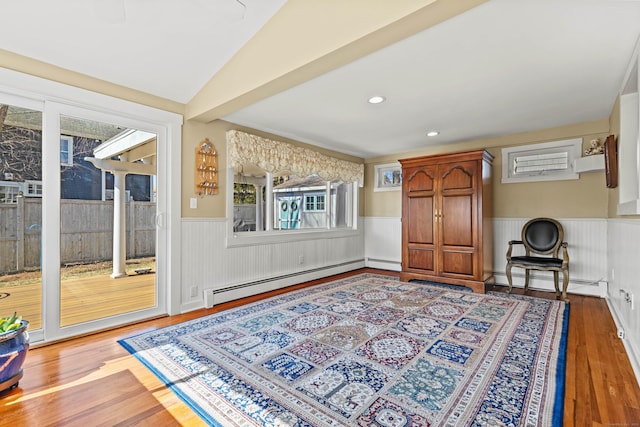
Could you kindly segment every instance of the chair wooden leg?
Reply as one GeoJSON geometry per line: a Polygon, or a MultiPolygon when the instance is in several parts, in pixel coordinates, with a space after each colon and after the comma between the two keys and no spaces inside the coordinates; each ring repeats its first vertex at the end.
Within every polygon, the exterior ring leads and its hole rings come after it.
{"type": "Polygon", "coordinates": [[[567,270],[563,270],[563,282],[562,299],[566,302],[564,303],[569,303],[569,300],[567,296],[567,289],[569,281],[569,274],[567,270]]]}
{"type": "Polygon", "coordinates": [[[530,271],[529,269],[525,269],[525,280],[524,291],[525,293],[528,291],[530,275],[530,271]]]}
{"type": "Polygon", "coordinates": [[[509,263],[506,268],[506,274],[509,286],[507,293],[511,293],[512,289],[512,282],[511,267],[512,267],[509,263]]]}
{"type": "Polygon", "coordinates": [[[560,296],[559,281],[559,272],[557,271],[553,271],[554,283],[556,295],[558,297],[560,296]]]}

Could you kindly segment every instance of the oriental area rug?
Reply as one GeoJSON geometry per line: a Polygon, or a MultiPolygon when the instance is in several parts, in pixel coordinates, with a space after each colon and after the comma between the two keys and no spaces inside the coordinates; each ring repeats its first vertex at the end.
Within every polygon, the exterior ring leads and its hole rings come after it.
{"type": "Polygon", "coordinates": [[[562,426],[566,342],[569,306],[563,302],[499,293],[477,294],[431,284],[408,282],[381,275],[363,274],[271,297],[267,299],[119,341],[123,346],[149,368],[209,424],[215,426],[407,426],[562,426]]]}

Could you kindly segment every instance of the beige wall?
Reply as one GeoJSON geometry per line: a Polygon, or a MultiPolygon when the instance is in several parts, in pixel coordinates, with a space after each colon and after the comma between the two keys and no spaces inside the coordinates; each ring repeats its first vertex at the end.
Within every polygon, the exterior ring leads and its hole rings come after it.
{"type": "MultiPolygon", "coordinates": [[[[496,158],[494,162],[494,217],[526,217],[542,215],[561,217],[614,217],[618,196],[617,189],[606,189],[603,173],[580,174],[580,180],[514,184],[500,184],[502,147],[578,137],[583,137],[584,144],[594,137],[604,138],[610,133],[619,134],[619,104],[616,103],[610,118],[604,120],[530,132],[502,137],[466,142],[366,160],[365,189],[361,191],[360,214],[366,216],[401,217],[401,192],[373,192],[373,164],[386,163],[414,156],[482,148],[487,148],[496,158]]],[[[194,162],[196,145],[205,138],[210,138],[220,154],[219,161],[221,170],[226,168],[226,145],[224,133],[232,126],[222,121],[204,123],[195,121],[185,121],[183,130],[182,189],[182,216],[187,217],[225,217],[225,175],[220,176],[220,194],[213,196],[198,197],[195,190],[194,162]],[[198,209],[189,209],[189,201],[192,196],[198,198],[198,209]]],[[[0,66],[56,81],[173,112],[182,113],[186,106],[160,98],[138,92],[0,50],[0,66]]],[[[302,143],[240,127],[236,128],[267,137],[303,145],[302,143]]],[[[340,157],[353,160],[352,157],[318,149],[340,157]]]]}
{"type": "MultiPolygon", "coordinates": [[[[220,120],[216,120],[210,123],[203,123],[193,120],[186,121],[183,128],[182,155],[182,217],[191,218],[224,218],[226,214],[226,173],[227,165],[226,134],[228,130],[234,129],[299,146],[308,147],[327,155],[363,164],[363,159],[325,149],[275,135],[240,126],[220,120]],[[195,187],[195,151],[200,142],[207,137],[216,148],[218,155],[218,165],[221,172],[218,183],[220,192],[216,195],[198,196],[195,187]],[[198,201],[198,209],[190,209],[190,200],[195,196],[198,201]]],[[[360,204],[360,214],[364,215],[364,203],[360,204]]]]}
{"type": "Polygon", "coordinates": [[[187,121],[183,126],[182,155],[182,177],[181,186],[182,192],[181,207],[182,217],[226,217],[225,201],[226,173],[222,172],[226,170],[226,149],[225,132],[231,128],[226,122],[218,121],[207,124],[194,121],[187,121]],[[199,196],[196,191],[195,184],[195,168],[196,148],[206,137],[212,142],[218,154],[218,167],[221,172],[218,177],[219,194],[215,195],[199,196]],[[198,208],[190,209],[190,198],[197,198],[198,208]]]}
{"type": "Polygon", "coordinates": [[[485,148],[495,157],[493,164],[494,217],[528,218],[538,216],[573,218],[606,218],[609,212],[608,201],[610,190],[606,188],[604,172],[581,173],[578,180],[501,184],[502,155],[501,148],[506,147],[582,137],[584,149],[592,138],[600,137],[602,141],[609,133],[609,119],[602,120],[506,136],[472,141],[451,145],[427,148],[419,151],[367,160],[365,171],[365,216],[386,217],[401,217],[401,191],[379,193],[373,191],[374,165],[392,162],[399,159],[425,155],[485,148]]]}

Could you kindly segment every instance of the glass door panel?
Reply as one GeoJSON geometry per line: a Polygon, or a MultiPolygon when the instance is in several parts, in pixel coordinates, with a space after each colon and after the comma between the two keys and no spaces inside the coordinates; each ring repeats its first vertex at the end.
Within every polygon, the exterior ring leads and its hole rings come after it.
{"type": "Polygon", "coordinates": [[[15,312],[30,322],[30,330],[42,329],[42,281],[41,264],[42,200],[42,112],[5,103],[0,100],[0,317],[11,315],[15,312]]]}
{"type": "Polygon", "coordinates": [[[60,115],[60,303],[59,324],[60,328],[153,308],[158,305],[158,297],[156,275],[156,195],[155,181],[156,135],[122,126],[65,115],[60,115]]]}

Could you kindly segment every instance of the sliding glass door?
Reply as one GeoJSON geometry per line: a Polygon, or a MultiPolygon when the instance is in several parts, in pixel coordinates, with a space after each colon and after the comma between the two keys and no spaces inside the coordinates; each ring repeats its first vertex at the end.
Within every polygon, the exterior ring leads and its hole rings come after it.
{"type": "Polygon", "coordinates": [[[181,116],[176,114],[0,68],[0,316],[17,312],[30,322],[31,342],[51,341],[180,311],[180,270],[181,116]]]}
{"type": "Polygon", "coordinates": [[[8,316],[15,312],[29,321],[31,330],[40,330],[42,326],[42,285],[41,262],[42,202],[42,139],[43,103],[5,95],[0,97],[0,317],[8,316]]]}
{"type": "Polygon", "coordinates": [[[120,125],[70,116],[62,114],[60,118],[60,306],[59,326],[65,327],[155,308],[158,303],[156,272],[156,147],[157,135],[120,125]]]}
{"type": "Polygon", "coordinates": [[[157,132],[146,124],[126,117],[98,112],[58,103],[47,103],[45,107],[44,172],[45,245],[44,254],[46,321],[45,339],[56,339],[92,331],[166,313],[165,292],[161,291],[157,265],[163,262],[163,251],[157,252],[158,234],[164,230],[156,225],[158,192],[157,183],[157,132]]]}

